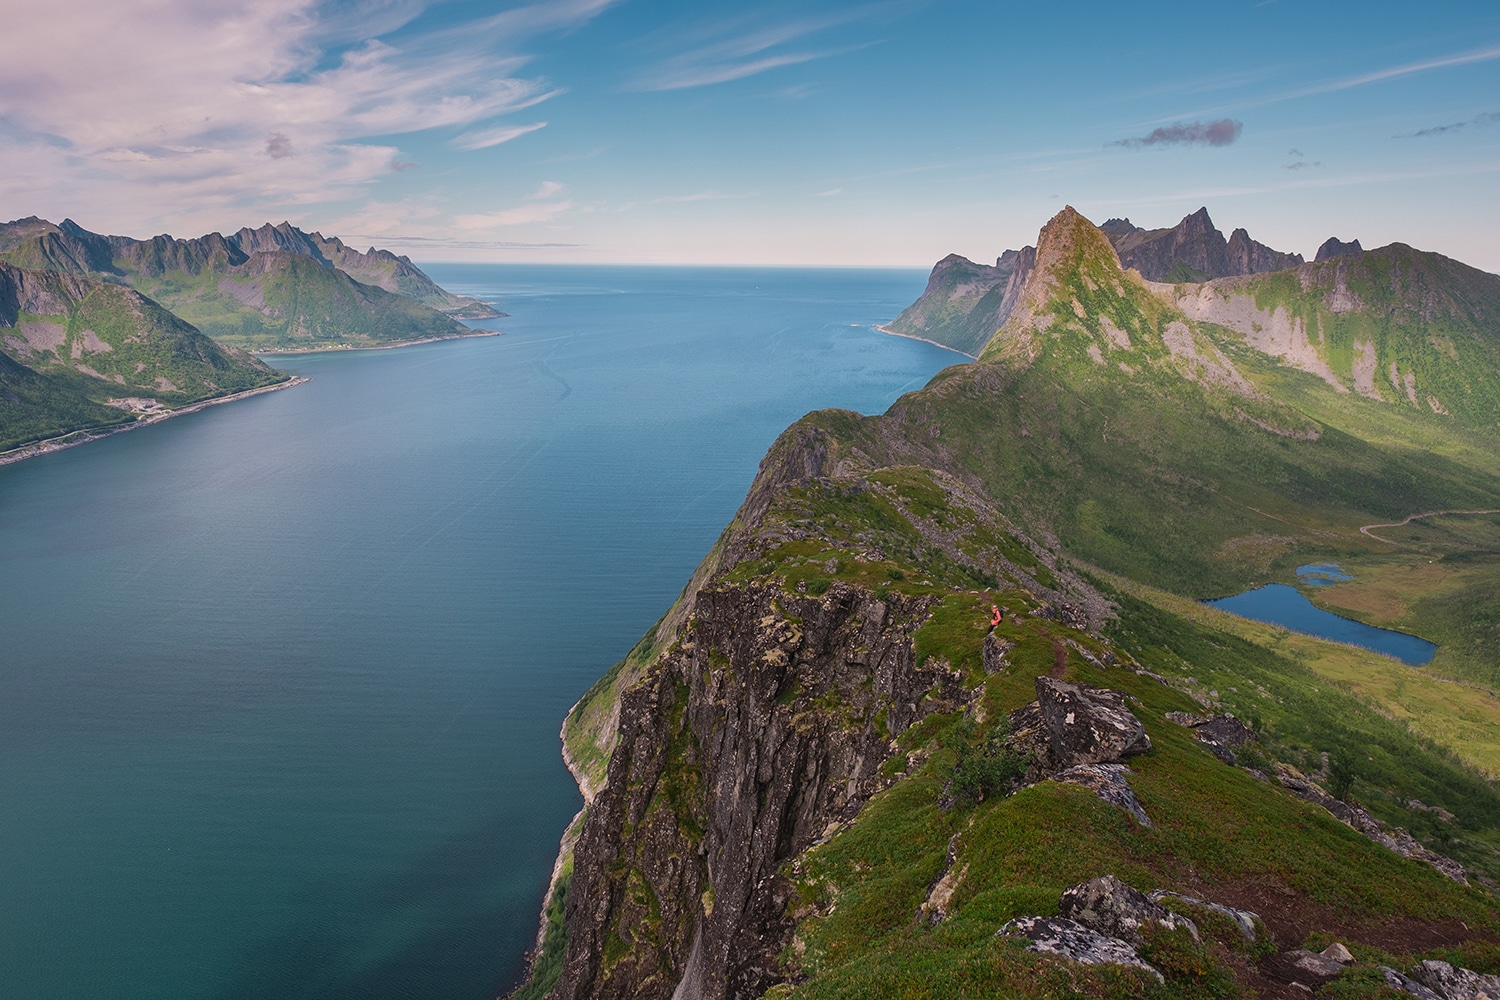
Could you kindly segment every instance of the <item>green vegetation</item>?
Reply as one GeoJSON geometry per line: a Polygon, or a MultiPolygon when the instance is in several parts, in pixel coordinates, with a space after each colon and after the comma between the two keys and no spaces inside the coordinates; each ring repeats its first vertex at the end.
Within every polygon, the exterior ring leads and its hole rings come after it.
{"type": "Polygon", "coordinates": [[[287,381],[288,376],[239,351],[220,346],[146,296],[120,285],[48,272],[26,272],[0,264],[0,287],[16,305],[0,318],[0,451],[79,432],[106,429],[136,420],[134,408],[146,403],[156,412],[287,381]]]}
{"type": "MultiPolygon", "coordinates": [[[[1499,967],[1500,793],[1489,776],[1500,773],[1500,515],[1445,515],[1363,533],[1422,512],[1500,508],[1500,447],[1493,433],[1500,352],[1474,317],[1498,314],[1494,278],[1400,247],[1352,265],[1316,267],[1308,291],[1288,274],[1237,279],[1261,307],[1301,318],[1335,370],[1349,371],[1368,342],[1397,361],[1401,395],[1347,392],[1261,353],[1230,329],[1187,320],[1172,297],[1122,273],[1103,234],[1069,211],[1042,231],[1036,273],[978,363],[949,369],[877,418],[830,410],[806,416],[774,445],[750,498],[673,613],[573,711],[569,732],[614,739],[605,722],[622,686],[648,675],[699,587],[752,586],[836,602],[852,588],[927,608],[911,639],[915,664],[945,679],[919,700],[928,714],[897,732],[893,705],[855,722],[888,743],[879,792],[780,869],[794,889],[775,998],[1038,996],[1196,998],[1247,996],[1268,955],[1289,947],[1346,943],[1360,961],[1325,990],[1332,997],[1381,996],[1368,962],[1401,966],[1432,956],[1484,971],[1499,967]],[[1166,978],[1043,957],[995,934],[1012,917],[1056,915],[1064,889],[1105,873],[1145,891],[1161,887],[1261,913],[1260,937],[1249,943],[1228,918],[1177,902],[1204,935],[1151,931],[1141,952],[1166,978]],[[1016,790],[1028,765],[1010,742],[1010,714],[1033,700],[1041,674],[1117,690],[1145,727],[1153,749],[1130,759],[1127,780],[1150,824],[1080,786],[1047,780],[1016,790]],[[1424,671],[1366,652],[1236,618],[1197,602],[1262,582],[1294,582],[1295,566],[1338,561],[1355,579],[1306,592],[1328,608],[1439,640],[1440,656],[1424,671]],[[1468,869],[1471,886],[1382,846],[1281,787],[1274,775],[1297,773],[1468,869]],[[1167,713],[1233,713],[1255,732],[1230,766],[1167,713]],[[1469,940],[1441,948],[1415,931],[1462,926],[1469,940]],[[1336,282],[1369,312],[1326,305],[1336,282]],[[1404,374],[1442,402],[1411,406],[1404,374]],[[1103,627],[1084,632],[1076,598],[1103,627]],[[988,641],[990,605],[1007,612],[988,641]]],[[[670,802],[687,843],[713,848],[695,763],[712,750],[675,725],[658,802],[670,802]]],[[[829,717],[806,677],[766,695],[788,727],[810,726],[829,717]]],[[[974,274],[948,260],[932,276],[952,305],[974,274]]],[[[709,670],[730,662],[715,650],[709,670]]]]}

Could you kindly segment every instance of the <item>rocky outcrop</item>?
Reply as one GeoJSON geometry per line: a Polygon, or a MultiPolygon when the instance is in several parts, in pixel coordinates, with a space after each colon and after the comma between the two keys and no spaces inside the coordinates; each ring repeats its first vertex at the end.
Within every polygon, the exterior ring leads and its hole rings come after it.
{"type": "Polygon", "coordinates": [[[1159,889],[1148,894],[1149,899],[1158,903],[1165,899],[1174,899],[1189,905],[1206,909],[1228,918],[1235,924],[1247,942],[1254,942],[1257,937],[1257,924],[1262,921],[1258,914],[1176,892],[1159,889]]]}
{"type": "Polygon", "coordinates": [[[1388,966],[1379,966],[1378,970],[1382,975],[1386,984],[1393,989],[1417,997],[1421,1000],[1444,1000],[1443,997],[1407,976],[1388,966]]]}
{"type": "Polygon", "coordinates": [[[789,939],[791,925],[785,911],[791,888],[778,869],[860,808],[884,783],[876,771],[890,753],[890,738],[927,714],[962,707],[968,696],[945,666],[918,667],[910,638],[929,613],[932,599],[894,596],[883,602],[865,590],[837,583],[822,597],[792,595],[775,586],[718,584],[700,592],[678,639],[622,699],[619,740],[609,765],[608,783],[591,805],[578,846],[567,906],[568,946],[555,997],[755,997],[779,979],[775,959],[789,939]]]}
{"type": "Polygon", "coordinates": [[[1112,763],[1108,764],[1083,764],[1068,768],[1052,776],[1050,780],[1061,783],[1078,785],[1094,792],[1097,797],[1128,812],[1143,826],[1149,827],[1154,825],[1126,780],[1132,771],[1123,764],[1112,763]]]}
{"type": "Polygon", "coordinates": [[[1077,922],[1092,930],[1140,947],[1147,943],[1145,932],[1152,927],[1168,931],[1180,929],[1188,931],[1195,941],[1199,939],[1198,929],[1192,921],[1171,911],[1112,875],[1105,875],[1072,887],[1062,894],[1059,906],[1059,915],[1077,922]]]}
{"type": "Polygon", "coordinates": [[[1339,820],[1373,841],[1402,856],[1426,862],[1451,879],[1462,884],[1468,884],[1467,874],[1461,863],[1425,848],[1403,828],[1387,828],[1360,806],[1340,801],[1291,766],[1279,764],[1276,778],[1291,794],[1322,807],[1339,820]]]}
{"type": "Polygon", "coordinates": [[[1193,729],[1195,738],[1206,745],[1212,753],[1227,764],[1236,765],[1235,750],[1256,739],[1255,731],[1231,714],[1212,716],[1200,716],[1182,712],[1170,712],[1165,715],[1168,720],[1193,729]]]}
{"type": "Polygon", "coordinates": [[[1013,919],[999,929],[997,936],[1020,938],[1028,941],[1027,950],[1056,955],[1082,964],[1097,965],[1117,965],[1141,969],[1160,981],[1164,981],[1159,971],[1142,960],[1133,946],[1124,941],[1095,931],[1071,919],[1032,916],[1013,919]]]}
{"type": "Polygon", "coordinates": [[[1346,243],[1335,237],[1331,237],[1318,248],[1314,260],[1320,262],[1338,257],[1359,255],[1363,250],[1358,239],[1346,243]]]}
{"type": "Polygon", "coordinates": [[[1468,969],[1455,967],[1441,960],[1426,960],[1417,964],[1412,970],[1410,978],[1446,1000],[1500,1000],[1500,977],[1476,973],[1468,969]]]}
{"type": "Polygon", "coordinates": [[[1046,734],[1045,752],[1039,755],[1040,765],[1050,773],[1080,765],[1117,762],[1152,749],[1141,722],[1124,704],[1124,696],[1118,692],[1038,676],[1035,682],[1040,713],[1046,734]]]}

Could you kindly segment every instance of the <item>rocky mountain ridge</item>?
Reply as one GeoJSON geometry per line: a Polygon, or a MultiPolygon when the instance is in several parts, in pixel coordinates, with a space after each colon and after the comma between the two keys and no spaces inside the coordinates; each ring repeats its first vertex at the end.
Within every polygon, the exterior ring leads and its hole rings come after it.
{"type": "Polygon", "coordinates": [[[336,239],[303,232],[287,223],[242,229],[227,237],[215,232],[192,240],[163,235],[144,240],[95,234],[68,220],[58,225],[33,217],[0,225],[0,259],[24,268],[54,270],[126,284],[149,295],[214,338],[250,349],[301,349],[336,346],[363,346],[464,335],[468,330],[458,319],[485,319],[504,315],[489,305],[443,290],[407,258],[373,248],[361,254],[336,239]]]}
{"type": "MultiPolygon", "coordinates": [[[[936,264],[922,296],[885,328],[888,332],[922,338],[975,357],[1008,316],[1023,285],[1035,247],[1004,251],[994,267],[976,264],[954,253],[936,264]]],[[[1243,228],[1236,228],[1227,240],[1215,226],[1204,207],[1169,228],[1146,230],[1136,226],[1127,218],[1113,218],[1099,226],[1114,248],[1122,267],[1135,270],[1148,280],[1160,282],[1200,282],[1216,278],[1270,273],[1304,264],[1301,254],[1280,252],[1252,239],[1243,228]]]]}
{"type": "MultiPolygon", "coordinates": [[[[1191,315],[1183,294],[1233,299],[1232,286],[1163,285],[1126,268],[1107,234],[1069,208],[1044,226],[1033,251],[986,268],[950,259],[938,284],[976,308],[1005,281],[1010,311],[975,363],[952,367],[878,417],[829,410],[805,416],[773,445],[743,506],[663,623],[574,706],[563,729],[570,759],[596,791],[552,895],[549,923],[522,997],[801,998],[884,995],[1296,996],[1334,980],[1378,990],[1433,961],[1483,976],[1500,924],[1490,880],[1500,875],[1500,792],[1394,720],[1393,711],[1328,685],[1319,656],[1287,657],[1269,629],[1257,640],[1152,586],[1209,597],[1339,551],[1347,563],[1366,542],[1356,528],[1384,511],[1500,507],[1500,454],[1409,447],[1407,440],[1469,441],[1455,418],[1368,398],[1286,365],[1227,326],[1191,315]],[[1181,916],[1108,933],[1091,926],[1092,902],[1065,918],[1138,959],[1092,962],[1040,944],[1057,938],[1068,892],[1110,875],[1181,916]],[[1355,784],[1336,785],[1340,762],[1358,760],[1355,784]],[[1331,935],[1351,959],[1323,954],[1331,935]]],[[[1423,254],[1307,263],[1280,273],[1288,317],[1321,302],[1312,330],[1337,346],[1336,318],[1382,311],[1381,288],[1399,299],[1387,342],[1417,344],[1440,324],[1489,315],[1488,286],[1423,254]]],[[[1479,540],[1458,554],[1499,571],[1479,540]]]]}

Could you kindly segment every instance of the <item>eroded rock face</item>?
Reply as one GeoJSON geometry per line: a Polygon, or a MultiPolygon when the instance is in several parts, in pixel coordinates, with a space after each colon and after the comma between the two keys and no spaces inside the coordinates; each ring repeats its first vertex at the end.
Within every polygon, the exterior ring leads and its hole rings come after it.
{"type": "Polygon", "coordinates": [[[1000,928],[997,935],[1027,939],[1027,950],[1058,955],[1083,964],[1114,964],[1142,969],[1161,981],[1163,977],[1156,969],[1140,959],[1134,947],[1126,941],[1097,932],[1069,918],[1022,917],[1010,921],[1000,928]]]}
{"type": "Polygon", "coordinates": [[[1047,746],[1053,771],[1084,764],[1116,762],[1150,750],[1151,744],[1139,719],[1125,706],[1123,695],[1117,692],[1039,676],[1035,682],[1041,718],[1046,731],[1047,746]]]}
{"type": "Polygon", "coordinates": [[[865,590],[837,583],[822,597],[789,594],[774,586],[721,584],[702,590],[677,642],[622,699],[619,742],[610,760],[608,782],[591,806],[577,850],[566,916],[570,931],[564,970],[553,994],[557,998],[755,998],[780,979],[775,960],[794,930],[786,910],[792,887],[777,869],[817,840],[830,823],[848,820],[883,783],[876,770],[889,754],[890,739],[927,714],[958,709],[969,695],[944,667],[917,668],[910,638],[929,614],[933,599],[894,595],[884,602],[865,590]]]}
{"type": "Polygon", "coordinates": [[[1480,974],[1464,968],[1458,968],[1439,960],[1425,960],[1414,967],[1410,978],[1446,1000],[1500,1000],[1500,977],[1480,974]]]}
{"type": "Polygon", "coordinates": [[[1185,917],[1174,913],[1112,875],[1105,875],[1072,887],[1062,894],[1059,909],[1061,915],[1102,934],[1123,940],[1137,947],[1147,943],[1143,932],[1151,925],[1167,930],[1187,929],[1196,941],[1199,935],[1196,925],[1185,917]]]}

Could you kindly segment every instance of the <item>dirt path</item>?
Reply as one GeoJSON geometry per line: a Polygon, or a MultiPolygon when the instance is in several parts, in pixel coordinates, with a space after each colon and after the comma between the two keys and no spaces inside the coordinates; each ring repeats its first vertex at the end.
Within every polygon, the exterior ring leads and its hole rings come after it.
{"type": "Polygon", "coordinates": [[[1365,525],[1359,529],[1362,534],[1387,544],[1399,545],[1401,544],[1376,535],[1372,529],[1405,526],[1416,520],[1439,516],[1454,515],[1483,515],[1500,513],[1500,509],[1490,509],[1488,510],[1443,510],[1414,514],[1398,522],[1365,525]]]}

